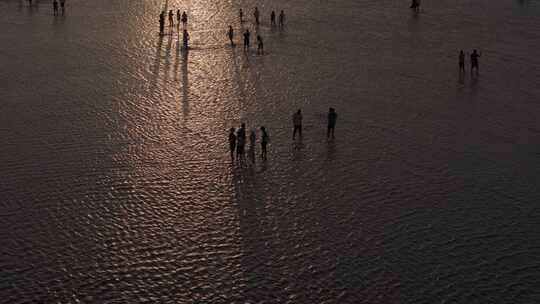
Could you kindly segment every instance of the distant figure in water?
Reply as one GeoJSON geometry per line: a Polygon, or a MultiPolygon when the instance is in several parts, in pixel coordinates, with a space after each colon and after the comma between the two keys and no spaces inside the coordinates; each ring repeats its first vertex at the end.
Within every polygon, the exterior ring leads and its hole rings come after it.
{"type": "Polygon", "coordinates": [[[328,116],[328,122],[327,135],[327,139],[331,137],[332,139],[336,138],[334,136],[335,125],[337,120],[337,113],[336,113],[334,108],[330,107],[329,109],[328,116]]]}
{"type": "Polygon", "coordinates": [[[285,15],[283,10],[281,10],[279,17],[279,26],[282,27],[284,26],[285,19],[285,15]]]}
{"type": "Polygon", "coordinates": [[[420,2],[420,0],[412,0],[412,2],[410,8],[414,10],[415,12],[419,12],[420,2]]]}
{"type": "Polygon", "coordinates": [[[234,46],[234,40],[233,42],[234,35],[234,31],[231,25],[229,25],[228,36],[228,37],[230,41],[231,46],[234,46]]]}
{"type": "Polygon", "coordinates": [[[236,144],[237,138],[235,134],[235,128],[231,128],[229,134],[229,139],[230,155],[232,160],[234,160],[234,155],[236,148],[236,144]]]}
{"type": "Polygon", "coordinates": [[[256,138],[256,133],[255,129],[254,129],[250,131],[250,137],[249,135],[250,143],[250,156],[253,163],[255,160],[255,149],[257,137],[256,138]]]}
{"type": "Polygon", "coordinates": [[[465,70],[465,55],[463,51],[464,50],[460,50],[459,57],[459,66],[460,72],[464,72],[465,70]]]}
{"type": "Polygon", "coordinates": [[[177,26],[178,27],[180,26],[181,20],[181,14],[179,8],[176,12],[177,26]]]}
{"type": "Polygon", "coordinates": [[[184,49],[188,50],[189,35],[186,29],[184,29],[183,32],[183,45],[184,49]]]}
{"type": "Polygon", "coordinates": [[[275,26],[276,24],[276,16],[274,11],[272,11],[270,16],[271,22],[271,26],[275,26]]]}
{"type": "Polygon", "coordinates": [[[55,16],[58,15],[58,4],[57,0],[54,0],[53,3],[53,13],[55,16]]]}
{"type": "Polygon", "coordinates": [[[183,11],[181,19],[184,29],[186,26],[188,21],[188,17],[185,11],[183,11]]]}
{"type": "Polygon", "coordinates": [[[60,0],[60,4],[62,15],[66,14],[65,13],[65,0],[60,0]]]}
{"type": "Polygon", "coordinates": [[[244,149],[246,140],[246,136],[245,123],[243,123],[242,122],[241,127],[237,132],[237,136],[236,134],[237,140],[237,147],[236,145],[237,151],[237,159],[241,159],[244,158],[244,149]]]}
{"type": "Polygon", "coordinates": [[[254,12],[253,14],[255,18],[255,22],[258,27],[259,24],[259,15],[260,17],[259,11],[257,7],[255,7],[254,12]]]}
{"type": "Polygon", "coordinates": [[[165,13],[166,12],[162,11],[159,16],[159,27],[160,35],[163,35],[164,33],[164,27],[165,17],[164,15],[165,13]]]}
{"type": "Polygon", "coordinates": [[[298,109],[296,113],[293,114],[293,127],[294,125],[293,134],[293,140],[295,139],[297,131],[299,134],[300,138],[302,138],[302,120],[303,118],[301,113],[301,109],[298,109]]]}
{"type": "Polygon", "coordinates": [[[29,4],[29,6],[32,6],[32,0],[28,0],[29,4]]]}
{"type": "Polygon", "coordinates": [[[257,35],[257,54],[263,55],[264,53],[264,46],[262,38],[260,35],[257,35]]]}
{"type": "Polygon", "coordinates": [[[170,10],[168,14],[168,16],[169,26],[172,27],[174,26],[174,15],[173,10],[170,10]]]}
{"type": "Polygon", "coordinates": [[[260,131],[261,129],[261,158],[265,160],[267,159],[267,144],[269,143],[270,139],[268,134],[264,126],[261,126],[260,131]]]}
{"type": "Polygon", "coordinates": [[[243,34],[244,38],[244,50],[249,50],[250,44],[250,34],[249,29],[246,29],[245,33],[243,34]]]}
{"type": "Polygon", "coordinates": [[[476,48],[470,56],[471,64],[471,74],[475,68],[477,74],[479,70],[479,63],[478,58],[481,57],[481,54],[478,54],[476,48]]]}
{"type": "Polygon", "coordinates": [[[243,23],[244,22],[243,17],[243,11],[240,7],[239,12],[240,23],[243,23]]]}

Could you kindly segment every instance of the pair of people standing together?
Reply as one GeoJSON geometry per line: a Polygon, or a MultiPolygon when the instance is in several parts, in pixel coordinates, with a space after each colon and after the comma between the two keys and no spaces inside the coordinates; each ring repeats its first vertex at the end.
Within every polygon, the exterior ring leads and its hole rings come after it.
{"type": "MultiPolygon", "coordinates": [[[[328,121],[327,126],[327,139],[335,139],[334,133],[337,120],[337,114],[334,108],[330,107],[327,116],[328,121]]],[[[297,132],[300,138],[302,138],[302,122],[303,118],[302,114],[301,109],[298,109],[296,113],[294,113],[292,118],[293,124],[293,140],[295,140],[297,132]]]]}
{"type": "MultiPolygon", "coordinates": [[[[477,74],[479,70],[479,58],[482,55],[478,53],[476,49],[474,49],[470,56],[471,66],[471,73],[476,69],[477,74]]],[[[464,72],[465,70],[465,55],[463,51],[464,50],[460,50],[459,57],[459,64],[460,72],[464,72]]]]}
{"type": "MultiPolygon", "coordinates": [[[[55,16],[58,15],[58,2],[59,1],[55,0],[53,2],[53,13],[55,16]]],[[[60,0],[60,5],[62,13],[63,16],[65,12],[65,0],[60,0]]],[[[30,3],[31,5],[31,0],[30,3]]]]}

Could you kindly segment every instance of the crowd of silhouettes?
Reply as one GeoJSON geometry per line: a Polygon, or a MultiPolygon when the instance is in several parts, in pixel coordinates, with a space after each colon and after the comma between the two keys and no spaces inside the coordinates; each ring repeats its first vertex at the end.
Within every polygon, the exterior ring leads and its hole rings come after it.
{"type": "MultiPolygon", "coordinates": [[[[187,30],[188,15],[184,10],[181,14],[179,8],[176,12],[176,25],[178,29],[178,33],[180,33],[180,24],[182,24],[182,44],[184,49],[188,50],[189,38],[189,34],[187,30]]],[[[165,27],[165,16],[166,12],[162,11],[159,16],[159,31],[160,35],[164,35],[165,27]]],[[[174,14],[173,10],[169,10],[168,17],[169,27],[174,27],[175,23],[174,22],[174,18],[175,14],[174,14]]]]}
{"type": "MultiPolygon", "coordinates": [[[[247,139],[246,138],[246,127],[245,123],[242,123],[239,129],[231,128],[228,135],[229,145],[231,160],[241,161],[245,160],[245,147],[247,139]]],[[[269,135],[265,127],[261,125],[260,130],[260,138],[261,152],[260,156],[263,160],[267,160],[267,146],[270,141],[269,135]]],[[[256,129],[251,129],[249,137],[249,150],[253,163],[255,160],[255,155],[257,136],[256,129]]]]}
{"type": "MultiPolygon", "coordinates": [[[[228,137],[230,156],[232,161],[241,161],[245,160],[245,155],[246,153],[245,148],[247,140],[246,135],[246,127],[245,123],[242,123],[239,129],[231,128],[230,127],[228,137]]],[[[334,108],[330,107],[327,116],[327,139],[330,140],[335,139],[335,128],[337,120],[337,114],[334,108]]],[[[293,129],[293,142],[296,138],[296,134],[302,140],[302,124],[303,118],[301,109],[299,109],[292,115],[293,129]]],[[[270,141],[270,138],[268,132],[264,126],[260,126],[260,141],[261,151],[260,156],[263,160],[267,160],[267,147],[270,141]]],[[[251,129],[249,136],[249,151],[253,162],[255,161],[254,157],[256,148],[257,134],[255,129],[251,129]]]]}
{"type": "MultiPolygon", "coordinates": [[[[249,51],[251,43],[251,33],[248,27],[242,34],[243,38],[243,46],[245,51],[249,51]]],[[[257,54],[262,55],[264,54],[264,44],[262,36],[258,33],[257,34],[257,54]]],[[[259,7],[255,7],[253,12],[255,28],[258,31],[258,28],[261,23],[260,16],[261,14],[258,8],[259,7]]],[[[227,32],[227,36],[232,47],[236,46],[235,45],[234,40],[234,30],[231,24],[227,32]]],[[[279,16],[279,27],[283,29],[285,22],[285,14],[282,9],[279,16]]],[[[271,11],[270,18],[270,26],[275,28],[276,24],[276,15],[275,11],[271,11]]],[[[239,9],[239,19],[241,24],[245,23],[244,18],[244,14],[242,9],[239,9]]]]}

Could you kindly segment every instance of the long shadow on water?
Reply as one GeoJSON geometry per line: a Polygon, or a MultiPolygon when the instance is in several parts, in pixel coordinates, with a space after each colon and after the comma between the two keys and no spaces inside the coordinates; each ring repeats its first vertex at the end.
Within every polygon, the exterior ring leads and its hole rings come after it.
{"type": "Polygon", "coordinates": [[[257,181],[257,174],[253,168],[243,168],[235,167],[232,175],[236,196],[236,203],[238,209],[242,251],[241,262],[244,282],[246,286],[243,296],[245,301],[253,303],[285,303],[287,298],[284,289],[286,282],[278,267],[279,261],[277,254],[273,251],[274,243],[273,232],[267,220],[269,215],[265,207],[269,194],[263,182],[257,181]]]}

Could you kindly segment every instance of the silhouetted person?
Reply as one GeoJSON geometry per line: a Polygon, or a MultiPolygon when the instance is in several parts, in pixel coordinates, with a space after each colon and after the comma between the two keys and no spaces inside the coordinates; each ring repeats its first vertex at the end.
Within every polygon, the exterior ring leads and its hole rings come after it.
{"type": "Polygon", "coordinates": [[[244,157],[245,145],[246,139],[246,135],[245,124],[243,123],[242,122],[241,127],[237,132],[237,136],[236,134],[237,140],[237,147],[236,145],[237,151],[237,159],[241,159],[244,157]]]}
{"type": "Polygon", "coordinates": [[[258,27],[259,24],[259,15],[260,17],[259,11],[257,7],[255,7],[254,12],[253,14],[255,18],[255,22],[258,27]]]}
{"type": "Polygon", "coordinates": [[[253,163],[255,160],[255,149],[257,137],[256,138],[256,133],[255,129],[254,129],[250,131],[250,137],[249,135],[250,143],[250,156],[253,163]]]}
{"type": "Polygon", "coordinates": [[[165,20],[164,11],[162,11],[159,16],[159,30],[161,35],[165,34],[164,33],[164,26],[165,20]]]}
{"type": "Polygon", "coordinates": [[[478,54],[476,48],[470,56],[471,64],[471,74],[475,68],[476,70],[477,74],[479,70],[479,63],[478,59],[481,55],[482,54],[478,54]]]}
{"type": "Polygon", "coordinates": [[[234,154],[236,150],[236,144],[237,138],[235,134],[235,128],[231,128],[229,134],[229,141],[230,153],[231,159],[235,160],[234,159],[234,154]]]}
{"type": "Polygon", "coordinates": [[[183,32],[183,46],[186,50],[188,49],[189,35],[186,29],[184,29],[183,32]]]}
{"type": "Polygon", "coordinates": [[[32,0],[28,0],[29,4],[29,6],[32,6],[32,0]]]}
{"type": "Polygon", "coordinates": [[[285,19],[285,15],[283,10],[281,10],[279,17],[279,26],[282,27],[284,26],[285,19]]]}
{"type": "Polygon", "coordinates": [[[257,35],[257,54],[262,54],[260,55],[264,54],[264,46],[262,38],[260,35],[257,35]]]}
{"type": "Polygon", "coordinates": [[[327,134],[327,138],[335,138],[334,135],[335,126],[337,119],[337,114],[335,111],[335,109],[330,107],[329,109],[328,116],[328,123],[327,134]]]}
{"type": "Polygon", "coordinates": [[[183,11],[181,19],[183,26],[184,27],[186,27],[188,21],[188,17],[185,11],[183,11]]]}
{"type": "Polygon", "coordinates": [[[463,51],[464,50],[460,50],[459,57],[459,68],[460,72],[464,72],[465,68],[465,55],[463,51]]]}
{"type": "Polygon", "coordinates": [[[262,157],[265,161],[267,157],[267,144],[269,143],[270,139],[268,134],[264,126],[261,126],[260,131],[261,129],[261,159],[262,157]]]}
{"type": "Polygon", "coordinates": [[[181,20],[181,14],[179,8],[176,12],[177,26],[178,27],[180,26],[181,20]]]}
{"type": "Polygon", "coordinates": [[[239,12],[240,23],[243,23],[244,22],[243,17],[243,11],[240,7],[239,12]]]}
{"type": "Polygon", "coordinates": [[[60,0],[60,4],[62,15],[66,14],[65,13],[65,0],[60,0]]]}
{"type": "Polygon", "coordinates": [[[55,16],[58,15],[58,4],[57,0],[53,0],[53,13],[55,16]]]}
{"type": "Polygon", "coordinates": [[[173,27],[174,25],[174,15],[173,10],[170,10],[168,14],[169,27],[173,27]]]}
{"type": "Polygon", "coordinates": [[[249,50],[250,44],[250,33],[248,29],[247,28],[244,34],[243,33],[244,39],[244,50],[249,50]]]}
{"type": "Polygon", "coordinates": [[[274,11],[272,11],[270,16],[271,22],[271,26],[275,26],[276,24],[276,16],[274,11]]]}
{"type": "Polygon", "coordinates": [[[294,125],[293,134],[293,140],[295,139],[297,131],[301,139],[302,137],[302,118],[301,109],[298,109],[296,113],[294,114],[293,115],[293,127],[294,125]]]}
{"type": "Polygon", "coordinates": [[[420,11],[419,10],[420,4],[420,0],[412,0],[412,2],[410,8],[411,8],[416,12],[420,11]]]}
{"type": "Polygon", "coordinates": [[[228,33],[228,37],[230,41],[231,46],[234,46],[234,40],[233,42],[234,35],[234,31],[231,25],[229,27],[228,33]]]}

